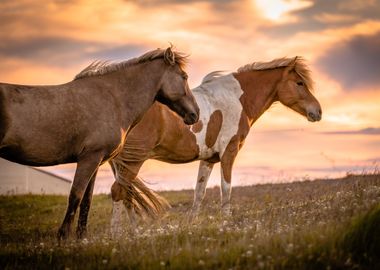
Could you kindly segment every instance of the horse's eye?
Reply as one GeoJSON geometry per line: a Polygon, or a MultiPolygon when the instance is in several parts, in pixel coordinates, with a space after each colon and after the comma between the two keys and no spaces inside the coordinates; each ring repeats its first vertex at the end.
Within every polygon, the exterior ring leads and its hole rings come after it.
{"type": "Polygon", "coordinates": [[[188,79],[188,75],[187,74],[183,74],[182,76],[184,80],[187,80],[188,79]]]}
{"type": "Polygon", "coordinates": [[[304,83],[301,81],[300,81],[296,83],[298,84],[296,85],[300,86],[304,86],[304,83]]]}

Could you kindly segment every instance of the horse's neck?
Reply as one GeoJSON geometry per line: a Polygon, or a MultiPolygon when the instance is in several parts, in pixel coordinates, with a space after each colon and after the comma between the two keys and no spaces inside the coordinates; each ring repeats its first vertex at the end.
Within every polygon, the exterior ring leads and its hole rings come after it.
{"type": "Polygon", "coordinates": [[[237,80],[238,80],[243,91],[244,92],[240,99],[243,107],[243,109],[249,119],[251,125],[276,101],[277,97],[276,86],[281,78],[282,74],[281,70],[277,69],[271,70],[253,71],[238,73],[233,74],[237,80]]]}
{"type": "Polygon", "coordinates": [[[155,64],[143,63],[145,64],[140,64],[120,72],[118,80],[119,90],[118,88],[119,98],[121,105],[121,112],[125,118],[123,121],[125,125],[135,125],[142,117],[147,110],[151,107],[154,102],[159,89],[159,85],[163,71],[155,67],[155,64]]]}

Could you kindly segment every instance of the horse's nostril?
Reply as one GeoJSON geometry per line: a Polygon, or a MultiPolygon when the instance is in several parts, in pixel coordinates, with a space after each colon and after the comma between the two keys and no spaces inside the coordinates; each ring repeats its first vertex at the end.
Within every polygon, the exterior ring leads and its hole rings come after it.
{"type": "Polygon", "coordinates": [[[195,113],[190,113],[190,117],[194,120],[197,118],[197,114],[195,113]]]}
{"type": "Polygon", "coordinates": [[[322,115],[322,112],[320,108],[318,111],[319,115],[322,115]]]}
{"type": "Polygon", "coordinates": [[[198,116],[199,118],[198,114],[197,114],[193,112],[188,112],[190,113],[187,113],[184,119],[184,122],[187,124],[193,124],[198,121],[198,116]]]}
{"type": "Polygon", "coordinates": [[[309,112],[308,115],[308,117],[314,119],[315,117],[313,113],[311,112],[309,112]]]}

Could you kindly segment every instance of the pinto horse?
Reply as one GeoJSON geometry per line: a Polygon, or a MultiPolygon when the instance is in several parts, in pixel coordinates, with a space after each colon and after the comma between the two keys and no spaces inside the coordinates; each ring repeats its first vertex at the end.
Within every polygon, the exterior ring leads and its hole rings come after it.
{"type": "Polygon", "coordinates": [[[11,161],[31,166],[47,166],[66,163],[76,162],[77,166],[68,201],[67,211],[58,233],[59,239],[67,238],[77,209],[80,204],[80,215],[78,221],[77,236],[82,237],[86,230],[87,218],[90,206],[94,183],[98,168],[104,162],[118,154],[122,149],[126,136],[156,100],[165,104],[181,116],[186,124],[193,124],[198,120],[199,109],[187,83],[187,75],[183,69],[186,59],[185,55],[172,51],[171,47],[164,50],[158,49],[147,53],[139,57],[118,63],[109,64],[102,62],[95,62],[78,74],[73,81],[61,85],[47,86],[31,86],[0,83],[0,156],[11,161]]]}
{"type": "Polygon", "coordinates": [[[302,115],[312,122],[319,121],[322,113],[320,104],[311,92],[313,85],[310,72],[302,57],[276,59],[270,62],[256,62],[243,66],[234,73],[223,75],[219,72],[212,72],[204,78],[200,86],[196,87],[192,92],[200,108],[200,120],[191,127],[182,123],[178,117],[158,103],[154,104],[141,121],[130,133],[122,151],[117,157],[110,161],[116,180],[111,188],[113,203],[113,215],[111,225],[112,233],[120,233],[121,215],[124,203],[128,214],[136,212],[145,212],[152,216],[156,215],[164,210],[165,202],[148,188],[144,184],[137,175],[142,164],[149,158],[171,163],[186,163],[196,160],[200,160],[193,205],[191,210],[193,217],[198,213],[204,196],[208,179],[215,163],[221,162],[221,202],[222,212],[230,215],[231,174],[234,161],[252,125],[274,102],[278,101],[302,115]]]}

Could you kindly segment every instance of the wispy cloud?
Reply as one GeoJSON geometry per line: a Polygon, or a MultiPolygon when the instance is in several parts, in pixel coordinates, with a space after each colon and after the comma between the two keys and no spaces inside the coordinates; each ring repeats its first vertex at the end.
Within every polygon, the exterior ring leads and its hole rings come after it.
{"type": "MultiPolygon", "coordinates": [[[[329,161],[318,155],[322,150],[335,158],[336,166],[347,164],[347,158],[356,158],[362,160],[376,156],[379,151],[379,136],[371,136],[367,134],[379,134],[379,127],[372,130],[354,130],[363,127],[378,126],[380,87],[379,43],[380,37],[380,1],[370,0],[290,0],[263,1],[247,0],[165,0],[161,1],[147,0],[111,0],[107,1],[73,0],[66,1],[54,0],[39,1],[21,0],[1,0],[0,5],[0,59],[0,81],[30,84],[56,84],[72,79],[79,70],[92,61],[98,59],[122,60],[137,56],[148,50],[166,46],[170,41],[180,50],[190,54],[188,70],[190,86],[196,86],[206,74],[214,70],[233,70],[250,62],[271,60],[278,57],[301,55],[308,59],[317,87],[315,93],[323,108],[324,114],[322,122],[311,124],[297,114],[284,110],[284,106],[273,107],[257,122],[237,160],[234,172],[242,171],[248,182],[260,171],[264,179],[274,171],[298,172],[296,168],[310,166],[323,168],[329,161]],[[322,134],[312,130],[333,130],[322,134]],[[245,170],[251,166],[253,171],[245,170]],[[339,136],[327,136],[335,133],[339,136]],[[364,136],[350,136],[356,134],[364,136]]],[[[179,165],[175,171],[172,166],[148,162],[145,173],[151,173],[153,177],[177,183],[178,175],[184,176],[184,165],[179,165]]],[[[197,170],[196,165],[190,163],[187,176],[192,187],[197,170]]],[[[100,184],[105,178],[112,179],[111,173],[99,174],[100,184]]],[[[214,184],[219,182],[219,175],[216,175],[214,184]]],[[[302,170],[302,174],[307,174],[307,170],[302,170]]]]}
{"type": "Polygon", "coordinates": [[[334,131],[322,132],[322,134],[335,135],[380,135],[380,128],[376,128],[370,127],[364,129],[356,130],[350,131],[352,130],[334,131]]]}
{"type": "Polygon", "coordinates": [[[190,4],[198,2],[203,2],[218,6],[231,5],[229,4],[239,2],[243,4],[246,1],[242,0],[160,0],[159,2],[155,0],[123,0],[126,2],[134,3],[143,6],[151,5],[152,6],[162,5],[183,4],[190,4]]]}

